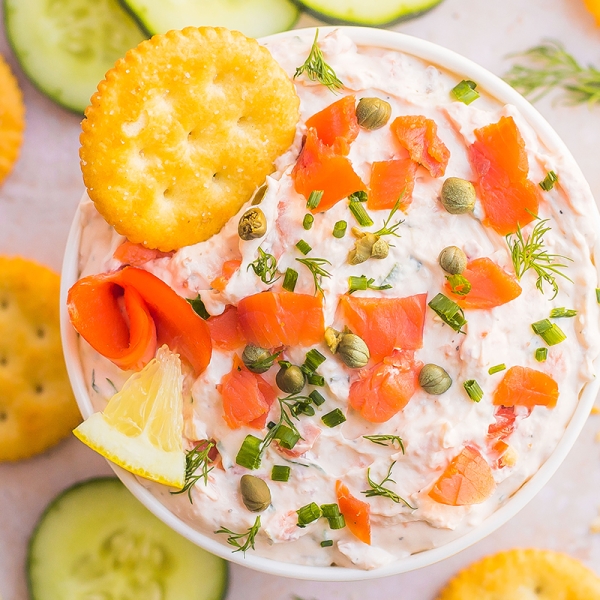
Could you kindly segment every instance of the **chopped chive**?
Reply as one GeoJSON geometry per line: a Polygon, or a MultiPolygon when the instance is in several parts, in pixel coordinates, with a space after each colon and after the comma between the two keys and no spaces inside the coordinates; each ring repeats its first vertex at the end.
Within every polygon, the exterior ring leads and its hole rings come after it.
{"type": "Polygon", "coordinates": [[[565,317],[569,318],[577,315],[577,311],[573,309],[567,309],[563,307],[555,308],[551,310],[550,314],[550,318],[561,318],[565,317]]]}
{"type": "Polygon", "coordinates": [[[321,201],[324,191],[317,191],[315,190],[310,193],[306,206],[307,208],[312,210],[316,209],[321,201]]]}
{"type": "Polygon", "coordinates": [[[320,386],[318,387],[323,387],[325,383],[324,377],[316,373],[312,372],[312,373],[307,374],[307,383],[311,385],[320,386]]]}
{"type": "Polygon", "coordinates": [[[256,469],[260,467],[261,461],[261,448],[262,440],[252,435],[247,435],[236,457],[236,463],[241,466],[251,469],[256,469]]]}
{"type": "Polygon", "coordinates": [[[333,540],[324,540],[320,542],[321,547],[329,547],[333,546],[333,540]]]}
{"type": "Polygon", "coordinates": [[[326,361],[326,357],[320,353],[317,349],[312,349],[307,352],[305,359],[304,365],[307,369],[311,371],[315,371],[322,363],[326,361]]]}
{"type": "Polygon", "coordinates": [[[343,220],[340,220],[335,223],[333,231],[333,236],[336,238],[343,238],[345,235],[347,228],[347,222],[343,220]]]}
{"type": "Polygon", "coordinates": [[[344,516],[340,514],[340,515],[328,519],[329,524],[331,529],[334,530],[345,528],[346,524],[344,516]]]}
{"type": "Polygon", "coordinates": [[[325,402],[325,398],[316,390],[313,390],[309,395],[313,402],[316,406],[320,406],[325,402]]]}
{"type": "Polygon", "coordinates": [[[535,358],[538,362],[542,362],[546,361],[548,354],[548,349],[544,347],[540,347],[542,348],[537,348],[535,352],[535,358]]]}
{"type": "Polygon", "coordinates": [[[466,380],[463,384],[465,390],[470,398],[475,402],[479,402],[483,397],[484,393],[479,385],[476,380],[466,380]]]}
{"type": "Polygon", "coordinates": [[[185,299],[192,307],[195,313],[205,320],[206,320],[211,316],[206,309],[199,293],[196,298],[192,299],[185,299]]]}
{"type": "Polygon", "coordinates": [[[349,205],[349,208],[359,224],[364,227],[372,226],[374,223],[361,202],[351,201],[349,205]]]}
{"type": "Polygon", "coordinates": [[[285,273],[284,280],[282,286],[284,289],[290,292],[294,292],[298,277],[298,272],[291,268],[287,268],[285,273]]]}
{"type": "Polygon", "coordinates": [[[367,202],[368,198],[367,192],[363,191],[356,191],[348,196],[348,199],[352,202],[367,202]]]}
{"type": "Polygon", "coordinates": [[[300,527],[304,527],[308,524],[315,521],[323,515],[319,506],[314,502],[302,507],[296,511],[298,515],[298,521],[297,525],[300,527]]]}
{"type": "Polygon", "coordinates": [[[276,423],[272,421],[269,421],[267,424],[267,428],[270,430],[274,428],[276,425],[276,423]]]}
{"type": "Polygon", "coordinates": [[[460,306],[443,294],[439,293],[427,304],[446,324],[459,333],[463,333],[462,328],[467,322],[464,316],[464,313],[460,306]]]}
{"type": "Polygon", "coordinates": [[[332,411],[324,415],[321,419],[324,424],[328,427],[332,428],[346,421],[346,418],[340,409],[337,408],[332,411]]]}
{"type": "Polygon", "coordinates": [[[324,504],[320,506],[323,516],[328,519],[339,516],[341,513],[338,504],[333,503],[331,504],[324,504]]]}
{"type": "Polygon", "coordinates": [[[554,186],[554,184],[558,181],[558,177],[554,171],[549,171],[543,181],[538,184],[545,191],[550,191],[554,186]]]}
{"type": "Polygon", "coordinates": [[[314,217],[312,214],[308,213],[304,216],[303,223],[303,227],[305,230],[309,230],[312,228],[314,221],[314,217]]]}
{"type": "Polygon", "coordinates": [[[301,239],[296,243],[296,247],[303,255],[307,255],[312,249],[312,248],[305,240],[301,239]]]}
{"type": "Polygon", "coordinates": [[[600,304],[600,288],[597,288],[595,289],[597,302],[598,303],[600,304]]]}
{"type": "Polygon", "coordinates": [[[289,480],[291,469],[289,466],[277,465],[272,466],[271,478],[273,481],[286,482],[289,480]]]}
{"type": "Polygon", "coordinates": [[[564,333],[555,323],[551,323],[548,318],[534,323],[531,326],[534,332],[540,336],[550,346],[555,345],[565,340],[566,336],[564,333]]]}
{"type": "Polygon", "coordinates": [[[366,276],[363,275],[359,277],[353,276],[348,277],[349,285],[349,292],[350,294],[356,291],[362,291],[368,289],[368,280],[366,276]]]}
{"type": "Polygon", "coordinates": [[[490,375],[506,370],[506,364],[502,363],[492,367],[487,371],[490,375]]]}
{"type": "Polygon", "coordinates": [[[464,80],[457,84],[451,91],[452,95],[459,101],[464,103],[464,104],[468,105],[480,97],[480,94],[476,90],[477,84],[470,80],[464,80]]]}
{"type": "Polygon", "coordinates": [[[280,446],[284,448],[289,450],[293,449],[296,444],[299,440],[301,436],[296,432],[289,427],[285,425],[279,425],[277,428],[273,437],[274,439],[278,440],[280,446]]]}
{"type": "Polygon", "coordinates": [[[450,286],[453,293],[463,296],[467,294],[471,291],[471,283],[463,275],[459,274],[454,274],[452,275],[447,275],[446,278],[450,286]]]}

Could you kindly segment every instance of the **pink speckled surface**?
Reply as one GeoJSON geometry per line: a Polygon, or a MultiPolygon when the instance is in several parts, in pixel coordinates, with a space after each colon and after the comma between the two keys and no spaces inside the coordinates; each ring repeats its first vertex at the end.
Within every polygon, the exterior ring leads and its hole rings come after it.
{"type": "MultiPolygon", "coordinates": [[[[575,447],[551,481],[522,512],[488,538],[444,562],[410,573],[373,582],[343,583],[316,583],[283,579],[232,566],[228,600],[290,600],[294,598],[366,600],[384,596],[412,600],[433,600],[442,584],[459,569],[487,553],[517,546],[537,546],[567,551],[600,573],[600,534],[591,534],[588,528],[600,509],[600,444],[594,439],[600,428],[600,416],[591,416],[575,447]]],[[[14,69],[23,88],[27,109],[27,129],[21,158],[0,191],[0,253],[24,255],[59,270],[71,218],[83,190],[77,156],[80,117],[55,106],[30,85],[20,71],[9,48],[0,21],[0,50],[14,69]]],[[[545,38],[560,39],[581,62],[600,66],[600,32],[580,0],[445,0],[437,9],[419,19],[395,26],[395,30],[421,37],[457,51],[499,75],[505,73],[510,64],[505,55],[533,46],[545,38]]],[[[26,544],[38,516],[54,495],[74,482],[95,475],[112,473],[104,460],[72,438],[43,455],[17,464],[0,464],[0,595],[3,600],[26,600],[25,567],[26,544]]],[[[600,199],[600,177],[598,143],[600,136],[600,104],[597,108],[561,106],[548,98],[536,105],[567,144],[586,175],[595,195],[600,199]]],[[[304,16],[297,26],[318,25],[316,20],[304,16]]]]}

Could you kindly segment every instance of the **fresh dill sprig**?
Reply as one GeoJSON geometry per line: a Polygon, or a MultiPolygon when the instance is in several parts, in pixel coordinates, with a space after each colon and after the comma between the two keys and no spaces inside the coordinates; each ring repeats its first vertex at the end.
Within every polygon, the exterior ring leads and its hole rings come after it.
{"type": "Polygon", "coordinates": [[[394,215],[399,209],[401,201],[404,195],[404,190],[391,210],[387,218],[384,222],[382,228],[375,232],[374,231],[374,235],[381,237],[387,235],[392,235],[399,237],[401,236],[395,232],[405,220],[400,220],[390,226],[390,223],[394,215]]]}
{"type": "Polygon", "coordinates": [[[537,223],[526,240],[519,225],[516,233],[507,235],[506,239],[517,278],[519,281],[526,271],[533,269],[537,275],[536,288],[544,294],[543,285],[546,281],[552,288],[554,293],[551,299],[555,298],[559,290],[556,280],[556,276],[560,276],[572,282],[570,278],[561,271],[569,265],[558,261],[561,260],[573,262],[570,258],[556,254],[551,254],[544,250],[543,235],[552,229],[546,225],[549,219],[543,219],[537,223]]]}
{"type": "Polygon", "coordinates": [[[554,89],[563,89],[564,97],[568,104],[578,104],[582,103],[595,104],[600,103],[600,70],[591,65],[586,67],[580,65],[574,57],[568,53],[560,41],[548,40],[543,43],[517,55],[526,58],[529,64],[515,64],[504,77],[507,82],[524,95],[530,97],[532,101],[538,100],[554,89]]]}
{"type": "Polygon", "coordinates": [[[399,436],[383,434],[375,434],[377,435],[365,436],[362,437],[370,441],[375,444],[388,447],[389,446],[394,447],[397,443],[403,454],[405,454],[405,448],[402,440],[399,436]]]}
{"type": "Polygon", "coordinates": [[[323,268],[323,264],[332,265],[328,260],[321,258],[296,258],[296,260],[306,266],[310,270],[314,280],[315,290],[315,295],[318,292],[324,293],[321,286],[322,278],[325,277],[331,277],[331,274],[323,268]]]}
{"type": "Polygon", "coordinates": [[[219,534],[222,533],[228,534],[227,543],[235,547],[234,553],[241,551],[245,554],[248,549],[255,549],[255,539],[257,534],[260,529],[261,525],[260,515],[257,516],[253,526],[249,528],[246,532],[238,533],[234,532],[229,529],[222,527],[213,533],[219,534]]]}
{"type": "Polygon", "coordinates": [[[265,450],[277,436],[277,431],[280,426],[287,426],[299,439],[303,439],[292,419],[300,420],[294,407],[300,402],[307,404],[311,403],[311,398],[295,394],[282,398],[278,398],[280,409],[280,416],[278,421],[269,431],[260,445],[260,455],[262,456],[265,450]]]}
{"type": "Polygon", "coordinates": [[[277,275],[277,263],[275,257],[271,254],[264,252],[260,246],[258,250],[259,255],[257,259],[248,265],[248,269],[252,268],[255,274],[260,278],[262,282],[268,285],[273,283],[279,279],[277,275]]]}
{"type": "Polygon", "coordinates": [[[331,66],[327,64],[317,42],[319,33],[318,28],[309,55],[303,65],[297,68],[294,75],[294,79],[298,77],[303,73],[312,81],[318,81],[330,89],[334,93],[344,87],[344,84],[339,80],[331,66]]]}
{"type": "Polygon", "coordinates": [[[207,485],[209,472],[215,467],[208,467],[210,461],[209,454],[211,450],[216,445],[211,441],[206,442],[201,442],[192,449],[186,452],[186,463],[184,485],[181,490],[169,492],[174,495],[187,492],[190,503],[193,503],[191,491],[194,486],[200,479],[204,479],[204,485],[207,485]],[[200,473],[196,473],[200,468],[200,473]]]}
{"type": "Polygon", "coordinates": [[[388,482],[396,483],[390,476],[392,469],[396,462],[395,460],[389,467],[386,477],[379,483],[374,482],[370,477],[370,467],[367,471],[367,480],[371,488],[371,489],[362,492],[368,497],[380,496],[389,498],[396,503],[402,502],[410,509],[415,510],[416,507],[411,506],[407,501],[391,490],[383,486],[388,482]]]}

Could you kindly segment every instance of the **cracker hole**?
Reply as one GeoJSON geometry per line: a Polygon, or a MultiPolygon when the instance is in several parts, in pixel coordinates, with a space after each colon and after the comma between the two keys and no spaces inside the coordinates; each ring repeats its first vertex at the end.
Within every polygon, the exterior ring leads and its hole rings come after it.
{"type": "Polygon", "coordinates": [[[45,329],[44,329],[40,327],[36,331],[36,336],[41,339],[42,339],[45,337],[46,333],[45,329]]]}
{"type": "Polygon", "coordinates": [[[35,393],[39,395],[43,393],[44,391],[44,387],[40,384],[36,384],[34,388],[35,393]]]}
{"type": "Polygon", "coordinates": [[[5,366],[8,364],[8,360],[6,356],[0,356],[0,366],[5,366]]]}
{"type": "Polygon", "coordinates": [[[164,198],[168,199],[173,197],[173,189],[171,188],[166,188],[163,193],[164,198]]]}
{"type": "Polygon", "coordinates": [[[5,411],[1,410],[0,411],[0,422],[6,421],[8,419],[8,415],[5,411]]]}
{"type": "Polygon", "coordinates": [[[9,306],[9,302],[7,298],[2,298],[0,301],[0,309],[6,310],[9,306]]]}

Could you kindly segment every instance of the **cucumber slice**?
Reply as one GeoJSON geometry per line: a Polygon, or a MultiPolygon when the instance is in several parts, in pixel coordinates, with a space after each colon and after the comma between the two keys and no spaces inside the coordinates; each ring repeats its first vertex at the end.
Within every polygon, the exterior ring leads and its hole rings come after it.
{"type": "Polygon", "coordinates": [[[61,494],[50,504],[41,518],[31,538],[28,552],[27,569],[31,600],[220,600],[226,595],[227,579],[227,562],[196,546],[172,530],[154,516],[115,478],[98,478],[75,485],[61,494]]]}
{"type": "Polygon", "coordinates": [[[376,0],[369,2],[362,0],[294,0],[300,7],[323,21],[333,24],[348,24],[370,26],[386,26],[401,21],[416,17],[439,5],[443,0],[376,0]]]}
{"type": "Polygon", "coordinates": [[[8,40],[24,72],[38,89],[61,105],[76,112],[83,112],[96,88],[108,69],[129,49],[135,46],[146,37],[134,21],[116,0],[4,0],[4,16],[8,40]]]}
{"type": "Polygon", "coordinates": [[[298,7],[290,0],[120,0],[142,27],[151,35],[165,32],[171,29],[181,29],[187,26],[218,26],[240,31],[250,37],[261,37],[292,28],[300,14],[298,7]]]}

